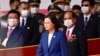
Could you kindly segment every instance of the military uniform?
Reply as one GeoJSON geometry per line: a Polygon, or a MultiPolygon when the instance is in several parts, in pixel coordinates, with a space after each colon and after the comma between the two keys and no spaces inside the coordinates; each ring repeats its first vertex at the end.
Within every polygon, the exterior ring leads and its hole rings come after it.
{"type": "MultiPolygon", "coordinates": [[[[43,28],[43,22],[45,15],[41,13],[37,12],[38,13],[36,13],[31,14],[30,12],[30,18],[31,16],[36,24],[37,24],[38,28],[38,38],[40,41],[41,34],[43,31],[44,26],[43,28]]],[[[38,8],[41,2],[40,0],[29,0],[28,2],[30,6],[37,7],[38,5],[38,8]]]]}

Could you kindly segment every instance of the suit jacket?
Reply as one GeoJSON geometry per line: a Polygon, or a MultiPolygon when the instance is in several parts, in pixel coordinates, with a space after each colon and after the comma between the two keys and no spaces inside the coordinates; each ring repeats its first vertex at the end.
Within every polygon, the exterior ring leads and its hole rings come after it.
{"type": "MultiPolygon", "coordinates": [[[[75,25],[75,27],[72,32],[71,36],[73,37],[72,40],[68,40],[68,46],[69,48],[68,49],[69,53],[68,51],[69,55],[70,56],[87,56],[88,54],[87,50],[88,52],[87,45],[87,39],[84,34],[82,30],[81,32],[75,25]]],[[[66,28],[65,26],[63,31],[66,33],[67,27],[66,28]]]]}
{"type": "Polygon", "coordinates": [[[32,18],[36,24],[37,26],[38,34],[37,38],[39,39],[36,39],[40,41],[41,35],[44,29],[44,28],[40,26],[42,25],[43,27],[43,23],[42,23],[44,19],[45,15],[41,13],[37,13],[33,14],[30,14],[30,18],[31,16],[32,18]],[[41,30],[42,30],[42,31],[41,32],[41,30]]]}
{"type": "Polygon", "coordinates": [[[79,18],[77,20],[77,24],[78,28],[85,31],[86,35],[87,38],[91,38],[98,37],[100,34],[100,33],[97,32],[99,32],[98,29],[98,23],[99,25],[98,20],[100,22],[99,18],[100,19],[96,14],[91,14],[90,18],[85,29],[84,24],[84,15],[82,14],[80,14],[79,18]]]}
{"type": "Polygon", "coordinates": [[[34,45],[39,44],[39,41],[37,35],[38,37],[38,27],[36,23],[35,24],[34,19],[33,21],[31,17],[27,17],[27,21],[23,30],[23,33],[25,44],[24,43],[25,46],[30,45],[34,45]]]}
{"type": "MultiPolygon", "coordinates": [[[[23,46],[24,41],[23,38],[22,34],[22,30],[18,25],[13,31],[10,36],[8,40],[5,48],[9,48],[16,47],[23,46]]],[[[2,33],[0,34],[1,42],[2,43],[7,36],[8,28],[4,28],[3,30],[2,28],[2,33]]]]}
{"type": "Polygon", "coordinates": [[[68,56],[68,51],[67,42],[65,36],[61,31],[57,30],[56,30],[53,35],[51,42],[50,47],[48,47],[48,35],[49,33],[47,31],[42,34],[40,43],[38,51],[37,56],[68,56]]]}

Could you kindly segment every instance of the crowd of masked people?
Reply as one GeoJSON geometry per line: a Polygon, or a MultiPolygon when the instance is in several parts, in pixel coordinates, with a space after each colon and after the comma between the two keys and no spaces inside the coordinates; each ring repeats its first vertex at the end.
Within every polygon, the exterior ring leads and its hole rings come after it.
{"type": "Polygon", "coordinates": [[[81,2],[81,6],[76,4],[71,9],[70,6],[70,0],[51,0],[52,4],[49,5],[47,9],[48,10],[48,14],[46,15],[39,13],[39,9],[41,2],[40,0],[28,0],[28,2],[17,0],[11,0],[9,1],[10,9],[6,15],[1,16],[0,21],[0,49],[18,47],[25,46],[38,45],[39,47],[37,51],[37,56],[88,56],[88,44],[87,39],[99,38],[100,36],[100,2],[99,0],[95,1],[89,0],[84,0],[81,2]]]}

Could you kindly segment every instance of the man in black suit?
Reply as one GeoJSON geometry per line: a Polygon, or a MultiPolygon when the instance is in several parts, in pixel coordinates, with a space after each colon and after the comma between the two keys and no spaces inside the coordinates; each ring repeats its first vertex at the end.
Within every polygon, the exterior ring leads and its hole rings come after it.
{"type": "Polygon", "coordinates": [[[10,10],[7,15],[7,25],[8,23],[7,28],[3,28],[2,31],[2,33],[0,33],[0,43],[1,41],[0,46],[1,44],[0,48],[7,48],[18,47],[23,46],[24,42],[24,39],[22,34],[22,30],[19,26],[19,22],[20,14],[18,11],[14,10],[10,10]]]}
{"type": "Polygon", "coordinates": [[[25,45],[35,45],[39,43],[38,36],[37,38],[38,30],[37,26],[38,27],[37,25],[31,17],[29,17],[29,6],[27,2],[21,2],[18,8],[18,10],[20,13],[21,14],[20,19],[20,26],[23,30],[23,34],[25,42],[24,46],[25,45]]]}
{"type": "Polygon", "coordinates": [[[99,29],[99,25],[98,25],[100,21],[99,19],[100,19],[97,15],[91,12],[93,7],[93,3],[88,0],[83,0],[82,2],[82,6],[81,11],[82,9],[82,14],[80,14],[78,19],[77,22],[77,26],[82,30],[84,30],[87,38],[93,38],[100,37],[100,35],[99,31],[100,33],[99,29]]]}
{"type": "Polygon", "coordinates": [[[77,18],[76,14],[70,11],[66,11],[68,12],[65,12],[64,17],[64,24],[65,26],[63,31],[65,32],[67,41],[68,41],[68,45],[69,49],[68,47],[69,55],[70,56],[87,56],[88,54],[87,50],[88,52],[87,47],[87,40],[84,33],[82,32],[84,31],[79,30],[76,25],[76,20],[77,22],[76,18],[77,18]]]}
{"type": "Polygon", "coordinates": [[[41,0],[28,0],[28,2],[30,6],[30,17],[32,17],[32,18],[36,23],[38,26],[38,38],[40,41],[40,38],[44,28],[43,25],[43,23],[45,15],[39,12],[39,8],[40,6],[41,0]]]}

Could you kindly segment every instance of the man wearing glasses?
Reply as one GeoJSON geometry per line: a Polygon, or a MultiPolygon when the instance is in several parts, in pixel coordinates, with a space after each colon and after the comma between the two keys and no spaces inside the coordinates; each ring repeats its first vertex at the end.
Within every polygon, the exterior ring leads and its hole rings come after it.
{"type": "Polygon", "coordinates": [[[81,6],[82,14],[80,14],[78,19],[77,22],[77,26],[82,30],[85,32],[87,38],[90,38],[99,37],[100,35],[99,31],[100,33],[99,29],[100,30],[99,28],[100,26],[98,25],[100,21],[100,19],[96,14],[92,13],[92,10],[94,5],[93,4],[95,3],[88,1],[90,0],[83,0],[82,3],[82,8],[81,6]]]}

